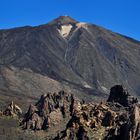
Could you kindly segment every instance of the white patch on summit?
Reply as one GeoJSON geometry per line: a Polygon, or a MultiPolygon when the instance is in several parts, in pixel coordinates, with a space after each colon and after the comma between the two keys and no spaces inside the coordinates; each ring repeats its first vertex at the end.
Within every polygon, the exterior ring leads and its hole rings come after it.
{"type": "Polygon", "coordinates": [[[65,38],[68,36],[73,26],[70,24],[68,25],[63,25],[62,24],[61,29],[58,29],[59,33],[65,38]]]}
{"type": "Polygon", "coordinates": [[[87,29],[88,27],[87,23],[84,22],[80,22],[76,24],[77,28],[82,28],[80,27],[87,29]]]}

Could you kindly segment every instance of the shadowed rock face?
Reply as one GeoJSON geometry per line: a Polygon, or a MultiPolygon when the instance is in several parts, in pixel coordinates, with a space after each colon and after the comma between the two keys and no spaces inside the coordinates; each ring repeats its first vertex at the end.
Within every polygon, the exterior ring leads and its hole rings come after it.
{"type": "Polygon", "coordinates": [[[124,89],[122,85],[117,85],[113,87],[112,86],[110,93],[110,95],[107,101],[110,102],[116,102],[126,107],[129,106],[131,107],[132,104],[133,106],[133,104],[138,102],[137,98],[135,98],[128,93],[126,89],[124,89]]]}
{"type": "MultiPolygon", "coordinates": [[[[2,71],[0,77],[0,91],[3,96],[8,95],[20,96],[21,94],[27,96],[25,93],[30,94],[30,97],[34,97],[36,95],[40,95],[46,93],[46,86],[40,81],[44,81],[44,77],[48,77],[48,81],[56,80],[55,81],[57,89],[65,87],[66,90],[73,89],[77,91],[76,93],[80,92],[83,97],[90,98],[88,93],[92,94],[92,95],[105,97],[108,92],[111,85],[118,84],[123,84],[130,91],[135,94],[139,96],[140,82],[140,67],[139,63],[140,57],[140,42],[130,38],[126,37],[92,24],[78,22],[70,17],[66,16],[62,16],[47,24],[35,27],[25,27],[6,30],[0,30],[0,70],[5,68],[5,69],[9,68],[11,72],[6,75],[3,70],[2,71]],[[32,76],[29,81],[25,78],[30,77],[31,74],[32,76]],[[18,81],[17,84],[14,84],[15,81],[18,81]],[[41,84],[37,83],[39,80],[41,84]],[[15,75],[13,78],[13,72],[15,75]],[[41,75],[38,78],[38,74],[41,75]],[[24,89],[22,85],[25,85],[24,89]],[[25,70],[29,70],[28,72],[25,70]],[[9,83],[10,77],[11,79],[9,83]]],[[[51,91],[49,83],[48,87],[51,91]]]]}

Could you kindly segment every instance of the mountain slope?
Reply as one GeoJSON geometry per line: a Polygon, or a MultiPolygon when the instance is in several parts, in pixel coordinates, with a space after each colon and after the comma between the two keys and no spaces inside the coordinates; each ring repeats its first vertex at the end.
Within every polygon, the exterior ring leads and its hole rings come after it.
{"type": "MultiPolygon", "coordinates": [[[[103,93],[108,93],[109,89],[112,85],[118,84],[122,84],[126,87],[133,93],[139,96],[140,82],[140,42],[135,40],[113,32],[105,29],[96,25],[86,23],[82,23],[75,20],[70,17],[66,16],[62,16],[47,24],[35,27],[29,27],[31,26],[0,31],[0,67],[14,67],[14,71],[17,68],[19,73],[25,69],[31,70],[32,75],[40,74],[41,76],[40,80],[36,79],[36,81],[42,81],[44,78],[46,76],[58,82],[61,86],[66,85],[69,89],[73,89],[80,93],[89,93],[96,96],[107,96],[103,93]]],[[[41,94],[40,90],[44,90],[45,85],[44,83],[43,87],[38,87],[36,95],[40,95],[41,94]]],[[[21,94],[17,89],[17,85],[14,84],[15,89],[13,94],[15,93],[20,96],[21,94]]],[[[34,97],[34,96],[29,86],[28,92],[26,92],[34,97]]],[[[4,88],[1,84],[0,92],[4,88]]],[[[2,72],[0,77],[3,77],[2,72]]],[[[5,88],[9,88],[8,86],[5,88]]]]}

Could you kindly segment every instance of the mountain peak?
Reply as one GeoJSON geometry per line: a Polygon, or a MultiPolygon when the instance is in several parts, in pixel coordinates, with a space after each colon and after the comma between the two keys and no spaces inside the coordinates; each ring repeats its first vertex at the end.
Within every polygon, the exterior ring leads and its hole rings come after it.
{"type": "Polygon", "coordinates": [[[79,22],[77,21],[71,17],[66,15],[64,16],[60,16],[49,23],[50,24],[64,25],[71,24],[75,24],[79,22]]]}

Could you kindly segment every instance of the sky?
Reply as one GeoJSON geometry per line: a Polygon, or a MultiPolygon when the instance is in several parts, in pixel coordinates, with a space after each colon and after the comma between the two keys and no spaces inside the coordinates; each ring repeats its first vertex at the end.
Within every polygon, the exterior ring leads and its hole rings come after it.
{"type": "Polygon", "coordinates": [[[140,40],[140,0],[0,0],[0,29],[5,29],[29,25],[34,26],[44,24],[56,18],[61,15],[68,15],[79,21],[91,23],[102,26],[115,32],[121,33],[121,34],[129,36],[138,40],[140,40]]]}

